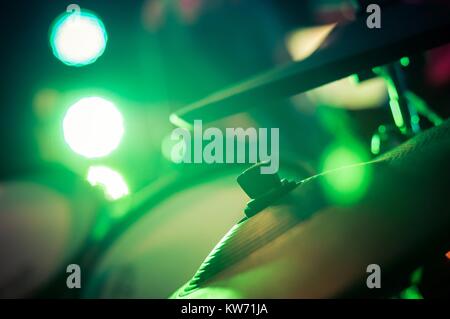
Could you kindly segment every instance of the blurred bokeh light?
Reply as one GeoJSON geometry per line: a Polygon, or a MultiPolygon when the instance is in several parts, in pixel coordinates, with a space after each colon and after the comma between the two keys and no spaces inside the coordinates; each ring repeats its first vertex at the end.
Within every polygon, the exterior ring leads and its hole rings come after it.
{"type": "Polygon", "coordinates": [[[72,66],[83,66],[93,63],[104,53],[108,38],[106,30],[103,23],[95,14],[86,11],[82,11],[78,13],[66,13],[59,17],[54,23],[51,31],[50,42],[54,55],[65,64],[72,66]]]}
{"type": "Polygon", "coordinates": [[[98,186],[102,188],[107,199],[112,200],[116,200],[121,198],[129,194],[129,190],[127,184],[121,174],[105,166],[93,166],[88,169],[87,179],[89,183],[93,186],[98,186]]]}
{"type": "Polygon", "coordinates": [[[63,122],[64,139],[73,151],[87,158],[96,158],[106,156],[116,149],[120,143],[124,132],[124,126],[122,114],[118,110],[112,102],[99,97],[88,97],[80,100],[70,107],[65,116],[63,122]]]}
{"type": "Polygon", "coordinates": [[[325,192],[330,201],[337,204],[352,204],[357,202],[365,195],[371,180],[371,170],[369,165],[358,165],[366,161],[369,157],[365,149],[356,143],[349,141],[345,143],[333,145],[327,148],[323,155],[322,166],[322,171],[331,173],[325,174],[323,179],[325,192]]]}

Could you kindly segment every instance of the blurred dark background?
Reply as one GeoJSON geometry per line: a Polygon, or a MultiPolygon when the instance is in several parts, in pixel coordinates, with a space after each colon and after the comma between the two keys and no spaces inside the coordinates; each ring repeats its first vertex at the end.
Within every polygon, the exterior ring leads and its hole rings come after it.
{"type": "MultiPolygon", "coordinates": [[[[139,189],[165,171],[163,167],[169,167],[161,152],[161,142],[171,129],[167,116],[174,110],[252,75],[295,60],[288,40],[295,30],[311,28],[338,21],[354,19],[355,1],[326,0],[316,1],[225,0],[119,1],[93,0],[76,2],[81,8],[93,11],[103,22],[108,34],[108,42],[105,52],[95,63],[82,67],[67,66],[54,57],[49,42],[49,34],[53,21],[65,11],[71,1],[7,1],[2,4],[1,53],[1,153],[0,175],[4,178],[29,170],[34,170],[47,161],[63,163],[83,175],[91,163],[111,164],[125,175],[132,189],[139,189]],[[90,161],[72,153],[62,139],[61,120],[64,113],[71,104],[84,95],[100,95],[111,97],[125,117],[126,134],[119,149],[107,158],[90,161]],[[135,167],[141,168],[137,175],[135,167]]],[[[285,132],[289,132],[295,155],[316,165],[324,146],[333,141],[338,126],[361,138],[363,143],[369,143],[371,135],[380,123],[392,121],[381,94],[366,106],[332,106],[333,94],[327,91],[328,100],[297,97],[290,101],[280,101],[279,112],[272,114],[266,109],[256,107],[250,117],[260,125],[286,127],[285,132]]],[[[407,70],[411,87],[445,118],[449,110],[444,106],[448,101],[449,73],[449,49],[444,47],[415,57],[410,57],[411,63],[407,70]]]]}

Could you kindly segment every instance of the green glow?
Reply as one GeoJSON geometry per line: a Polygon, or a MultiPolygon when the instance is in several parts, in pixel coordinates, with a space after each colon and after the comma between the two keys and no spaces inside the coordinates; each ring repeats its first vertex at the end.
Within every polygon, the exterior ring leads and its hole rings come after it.
{"type": "Polygon", "coordinates": [[[88,97],[80,100],[70,107],[65,116],[63,122],[63,130],[65,140],[72,150],[77,153],[88,158],[96,158],[105,156],[109,154],[118,147],[124,133],[124,128],[122,116],[113,103],[102,98],[98,97],[88,97]]]}
{"type": "Polygon", "coordinates": [[[423,299],[423,297],[417,287],[417,285],[419,285],[421,281],[423,272],[423,268],[418,268],[412,273],[411,278],[411,286],[408,288],[402,291],[400,295],[400,298],[405,299],[423,299]]]}
{"type": "Polygon", "coordinates": [[[382,75],[383,72],[381,67],[377,66],[377,67],[372,68],[372,72],[378,75],[382,75]]]}
{"type": "Polygon", "coordinates": [[[110,200],[116,200],[121,198],[129,194],[129,190],[127,185],[123,177],[117,172],[107,167],[103,166],[93,166],[88,169],[87,179],[89,183],[93,186],[100,186],[103,190],[106,197],[110,200]]]}
{"type": "Polygon", "coordinates": [[[398,92],[391,78],[386,78],[387,82],[387,87],[388,93],[390,100],[394,100],[398,101],[399,97],[398,92]]]}
{"type": "Polygon", "coordinates": [[[416,286],[411,286],[413,287],[408,288],[401,293],[400,298],[405,299],[423,299],[423,298],[420,292],[416,286]]]}
{"type": "Polygon", "coordinates": [[[98,241],[105,237],[109,230],[111,226],[112,221],[110,217],[104,214],[100,214],[96,223],[92,230],[92,235],[93,239],[98,241]]]}
{"type": "Polygon", "coordinates": [[[420,122],[420,117],[416,114],[415,114],[411,116],[411,120],[412,124],[418,125],[420,122]]]}
{"type": "Polygon", "coordinates": [[[410,59],[407,57],[402,57],[400,60],[400,64],[404,67],[405,67],[409,66],[410,62],[410,59]]]}
{"type": "Polygon", "coordinates": [[[368,188],[371,178],[371,170],[369,165],[357,165],[368,159],[368,155],[359,144],[351,143],[344,145],[336,145],[329,148],[324,154],[322,162],[322,171],[327,172],[323,177],[324,189],[326,194],[330,201],[339,204],[351,204],[356,202],[364,196],[368,188]]]}
{"type": "Polygon", "coordinates": [[[50,43],[54,55],[65,64],[78,67],[93,63],[104,53],[108,38],[105,28],[101,20],[93,13],[83,11],[79,13],[66,13],[57,18],[53,25],[50,36],[50,43]]]}
{"type": "Polygon", "coordinates": [[[371,142],[371,150],[372,154],[377,155],[380,153],[381,141],[380,137],[378,134],[374,134],[372,137],[371,142]]]}
{"type": "Polygon", "coordinates": [[[403,117],[401,113],[400,106],[398,101],[394,99],[391,99],[390,102],[389,102],[396,126],[400,128],[404,127],[404,121],[403,117]]]}
{"type": "Polygon", "coordinates": [[[422,268],[418,268],[416,271],[415,270],[411,276],[411,280],[412,284],[416,285],[420,284],[420,282],[422,278],[423,270],[422,268]]]}
{"type": "MultiPolygon", "coordinates": [[[[413,93],[409,91],[408,90],[405,94],[405,95],[409,103],[410,103],[414,106],[418,113],[422,114],[423,115],[435,125],[437,126],[443,123],[443,119],[430,108],[425,101],[418,96],[413,93]]],[[[417,119],[418,120],[412,119],[418,123],[420,119],[416,114],[417,119]]]]}

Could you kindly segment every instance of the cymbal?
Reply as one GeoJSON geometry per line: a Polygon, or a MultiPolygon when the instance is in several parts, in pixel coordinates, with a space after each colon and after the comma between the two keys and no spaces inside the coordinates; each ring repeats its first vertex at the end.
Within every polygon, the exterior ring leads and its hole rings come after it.
{"type": "Polygon", "coordinates": [[[425,261],[430,252],[440,251],[444,253],[448,248],[450,216],[445,213],[449,202],[447,194],[450,172],[447,165],[450,153],[450,120],[440,126],[427,131],[373,161],[361,164],[367,169],[373,169],[373,178],[365,196],[353,205],[340,205],[332,202],[324,196],[322,180],[329,174],[339,174],[344,170],[352,170],[354,165],[318,175],[301,182],[298,187],[257,214],[235,225],[209,255],[191,280],[172,296],[180,298],[331,298],[347,296],[373,296],[391,289],[397,278],[402,278],[425,261]],[[366,286],[366,267],[371,264],[381,265],[383,272],[383,290],[373,291],[366,286]]]}
{"type": "Polygon", "coordinates": [[[381,29],[369,29],[366,24],[366,16],[363,14],[350,23],[337,25],[325,40],[323,45],[308,58],[264,73],[222,91],[218,92],[185,107],[172,114],[170,119],[173,124],[181,126],[189,126],[196,118],[207,122],[215,120],[237,113],[266,102],[294,95],[340,79],[355,73],[392,62],[402,57],[424,51],[446,43],[450,41],[450,6],[443,4],[422,4],[418,5],[397,3],[383,8],[381,14],[381,29]]]}

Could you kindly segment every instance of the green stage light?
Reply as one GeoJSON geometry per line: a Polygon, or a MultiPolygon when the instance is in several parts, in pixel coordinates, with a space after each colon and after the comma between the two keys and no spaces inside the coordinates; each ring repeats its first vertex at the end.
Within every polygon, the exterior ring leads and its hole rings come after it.
{"type": "Polygon", "coordinates": [[[381,147],[381,138],[379,134],[377,133],[376,133],[372,136],[371,143],[371,151],[373,155],[377,155],[380,153],[381,147]]]}
{"type": "Polygon", "coordinates": [[[326,195],[332,202],[340,204],[352,204],[357,202],[365,195],[371,181],[372,173],[370,165],[359,165],[369,159],[368,156],[361,146],[348,141],[348,144],[341,145],[337,144],[330,147],[324,153],[322,161],[322,171],[329,173],[322,176],[326,195]]]}
{"type": "Polygon", "coordinates": [[[87,179],[89,183],[93,186],[100,186],[103,190],[106,197],[110,200],[116,200],[121,198],[129,194],[129,190],[127,185],[123,177],[117,172],[105,166],[93,166],[88,169],[87,179]]]}
{"type": "Polygon", "coordinates": [[[96,158],[105,156],[109,154],[118,147],[124,133],[124,126],[122,116],[113,103],[102,98],[98,97],[88,97],[80,100],[70,107],[65,116],[63,122],[63,128],[64,138],[66,142],[74,152],[88,158],[96,158]]]}
{"type": "Polygon", "coordinates": [[[409,57],[402,57],[400,60],[400,64],[404,67],[405,67],[409,66],[410,62],[410,61],[409,57]]]}
{"type": "Polygon", "coordinates": [[[50,42],[54,55],[65,64],[72,66],[83,66],[94,62],[104,53],[108,37],[104,26],[102,22],[95,14],[84,11],[76,13],[65,13],[56,20],[53,25],[50,36],[50,42]]]}

